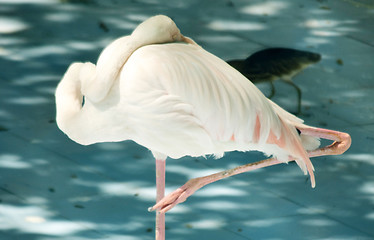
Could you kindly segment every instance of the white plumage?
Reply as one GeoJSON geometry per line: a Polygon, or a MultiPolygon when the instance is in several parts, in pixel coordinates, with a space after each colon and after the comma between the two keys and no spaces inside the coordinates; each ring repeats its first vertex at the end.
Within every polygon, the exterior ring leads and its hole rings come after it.
{"type": "MultiPolygon", "coordinates": [[[[133,140],[155,152],[173,158],[179,158],[186,155],[197,156],[212,154],[221,157],[225,152],[236,150],[242,151],[259,150],[269,155],[273,155],[286,163],[289,159],[289,155],[297,159],[304,172],[306,163],[311,166],[310,160],[306,157],[305,150],[300,147],[300,139],[294,126],[302,124],[301,120],[287,113],[274,103],[270,102],[252,83],[222,60],[194,44],[177,43],[145,45],[135,51],[123,66],[104,99],[98,102],[93,102],[89,95],[85,95],[85,104],[80,110],[81,100],[73,95],[75,103],[69,104],[69,109],[73,104],[79,112],[72,118],[65,114],[57,115],[57,124],[72,140],[85,145],[99,142],[133,140]],[[281,147],[275,143],[271,144],[267,143],[271,131],[279,141],[284,136],[285,145],[281,147]],[[258,140],[255,135],[257,116],[260,123],[258,140]]],[[[66,102],[68,98],[65,89],[77,83],[75,88],[79,94],[79,82],[91,73],[86,70],[95,71],[95,66],[89,63],[74,63],[69,69],[57,89],[56,99],[66,102]]],[[[118,47],[111,44],[105,51],[113,52],[111,47],[118,47]]],[[[92,86],[93,90],[100,92],[101,84],[96,89],[92,86]]],[[[314,142],[314,148],[319,147],[314,142]]],[[[62,105],[57,103],[57,107],[62,105]]]]}
{"type": "Polygon", "coordinates": [[[139,25],[130,36],[119,38],[103,50],[96,65],[91,63],[72,63],[56,89],[56,120],[60,129],[76,142],[85,145],[102,142],[133,140],[151,150],[156,159],[157,204],[150,210],[157,209],[156,226],[156,239],[164,240],[164,213],[177,204],[184,201],[195,191],[205,185],[223,178],[258,168],[295,160],[303,171],[310,174],[312,186],[315,186],[312,164],[308,156],[317,156],[329,154],[341,154],[349,148],[351,141],[349,134],[305,126],[302,120],[287,112],[264,96],[255,86],[236,70],[222,60],[206,51],[189,38],[183,36],[173,21],[168,17],[160,15],[151,18],[139,25]],[[165,157],[178,158],[188,156],[214,155],[219,158],[226,152],[235,150],[242,151],[258,150],[276,157],[204,177],[190,180],[186,184],[164,198],[165,176],[165,157]],[[335,140],[334,144],[324,148],[315,150],[319,145],[319,137],[335,140]],[[299,136],[297,129],[302,132],[299,136]]]}

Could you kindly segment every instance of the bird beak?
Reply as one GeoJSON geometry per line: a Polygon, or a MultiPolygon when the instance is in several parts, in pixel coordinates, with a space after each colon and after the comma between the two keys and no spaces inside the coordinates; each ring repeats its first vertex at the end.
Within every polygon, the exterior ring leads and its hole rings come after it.
{"type": "Polygon", "coordinates": [[[198,45],[195,41],[188,37],[186,37],[181,34],[181,41],[186,43],[189,44],[198,45]]]}

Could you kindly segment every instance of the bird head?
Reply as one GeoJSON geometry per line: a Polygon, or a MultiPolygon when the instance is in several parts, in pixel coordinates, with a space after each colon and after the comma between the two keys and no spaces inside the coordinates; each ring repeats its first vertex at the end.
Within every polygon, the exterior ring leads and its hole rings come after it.
{"type": "Polygon", "coordinates": [[[131,37],[134,40],[143,45],[165,43],[183,41],[184,38],[180,31],[172,19],[164,15],[158,15],[148,19],[143,22],[132,32],[131,37]]]}

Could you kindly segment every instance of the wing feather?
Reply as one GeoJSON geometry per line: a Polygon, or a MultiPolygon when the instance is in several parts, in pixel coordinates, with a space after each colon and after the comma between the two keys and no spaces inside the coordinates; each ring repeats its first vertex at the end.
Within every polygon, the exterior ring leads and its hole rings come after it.
{"type": "MultiPolygon", "coordinates": [[[[192,155],[214,154],[220,156],[226,151],[239,150],[243,151],[252,150],[259,150],[268,155],[273,155],[286,162],[289,160],[289,156],[297,158],[297,162],[304,171],[308,170],[313,175],[311,163],[302,145],[294,124],[302,124],[302,120],[288,113],[269,100],[249,81],[237,71],[222,60],[195,45],[176,43],[157,45],[149,45],[136,50],[126,64],[123,70],[123,87],[134,99],[138,99],[144,92],[157,90],[163,93],[163,97],[158,100],[165,104],[153,104],[151,109],[144,108],[140,111],[148,111],[152,109],[153,114],[171,114],[174,118],[163,118],[164,127],[160,125],[160,134],[163,134],[163,138],[172,140],[162,143],[171,146],[177,144],[176,137],[170,132],[178,132],[182,139],[189,138],[182,134],[205,140],[198,142],[204,146],[199,148],[192,139],[188,141],[191,145],[180,143],[186,149],[182,155],[188,152],[192,155]],[[189,106],[187,111],[177,112],[173,104],[185,104],[189,106]],[[171,105],[166,104],[167,99],[175,99],[171,105]],[[269,141],[269,136],[273,136],[277,140],[269,141]],[[187,119],[189,128],[182,128],[186,123],[187,119]],[[178,114],[185,114],[189,116],[183,118],[178,114]],[[253,138],[258,130],[258,139],[253,138]],[[260,123],[256,128],[257,117],[260,123]],[[166,137],[165,132],[171,134],[166,137]],[[138,65],[142,65],[140,71],[138,65]]],[[[139,100],[151,102],[156,100],[151,97],[139,100]]],[[[162,153],[171,156],[167,151],[162,153]]]]}

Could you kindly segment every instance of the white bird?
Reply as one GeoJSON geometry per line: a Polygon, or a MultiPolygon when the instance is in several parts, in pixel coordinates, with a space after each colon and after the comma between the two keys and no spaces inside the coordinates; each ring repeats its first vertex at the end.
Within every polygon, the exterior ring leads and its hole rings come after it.
{"type": "Polygon", "coordinates": [[[350,147],[350,139],[349,134],[310,127],[303,124],[302,120],[290,114],[268,99],[249,81],[236,70],[219,58],[206,51],[189,38],[183,36],[173,21],[166,16],[158,15],[147,20],[139,25],[130,36],[119,38],[103,50],[96,65],[89,63],[72,63],[56,89],[56,120],[59,128],[76,142],[85,145],[101,142],[109,142],[133,140],[151,150],[156,160],[157,204],[149,210],[156,210],[156,239],[164,239],[164,213],[179,203],[185,201],[194,191],[211,182],[252,169],[295,160],[305,174],[309,173],[313,188],[315,184],[312,164],[309,157],[330,154],[340,154],[350,147]],[[272,158],[208,176],[191,180],[174,192],[164,198],[165,176],[165,161],[167,157],[178,158],[185,156],[193,156],[214,155],[219,158],[226,152],[236,150],[241,151],[260,150],[272,158]],[[317,149],[320,137],[337,141],[328,147],[317,149]]]}

